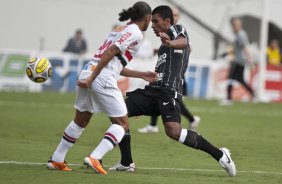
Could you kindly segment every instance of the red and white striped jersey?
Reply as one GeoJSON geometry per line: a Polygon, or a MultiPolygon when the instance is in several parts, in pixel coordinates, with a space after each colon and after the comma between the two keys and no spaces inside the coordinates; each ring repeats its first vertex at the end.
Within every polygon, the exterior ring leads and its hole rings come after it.
{"type": "Polygon", "coordinates": [[[102,46],[99,47],[98,51],[94,54],[93,58],[92,62],[91,60],[88,64],[87,63],[84,69],[94,71],[95,67],[100,60],[103,54],[106,50],[108,48],[112,45],[114,44],[120,49],[121,53],[113,58],[108,64],[101,72],[100,75],[112,75],[116,77],[118,76],[125,65],[132,60],[133,57],[136,53],[139,47],[142,40],[143,36],[142,32],[136,24],[131,24],[124,26],[120,26],[114,29],[107,37],[102,46]]]}

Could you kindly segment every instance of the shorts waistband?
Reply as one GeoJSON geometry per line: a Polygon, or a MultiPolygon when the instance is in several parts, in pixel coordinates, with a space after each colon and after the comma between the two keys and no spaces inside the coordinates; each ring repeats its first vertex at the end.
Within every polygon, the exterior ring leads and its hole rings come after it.
{"type": "Polygon", "coordinates": [[[182,99],[182,94],[178,93],[174,88],[170,88],[166,86],[154,85],[147,85],[150,87],[156,89],[165,89],[171,91],[172,94],[174,94],[174,97],[172,98],[177,99],[182,99]]]}

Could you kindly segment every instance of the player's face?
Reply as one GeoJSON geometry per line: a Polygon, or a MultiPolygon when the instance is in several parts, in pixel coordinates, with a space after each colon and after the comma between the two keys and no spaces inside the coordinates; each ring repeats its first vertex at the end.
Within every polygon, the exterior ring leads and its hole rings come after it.
{"type": "Polygon", "coordinates": [[[180,13],[178,9],[175,8],[172,10],[173,12],[174,24],[178,24],[177,23],[180,17],[180,13]]]}
{"type": "Polygon", "coordinates": [[[158,14],[153,14],[152,17],[152,26],[153,30],[157,37],[159,37],[159,33],[162,32],[167,32],[168,28],[169,30],[170,24],[170,19],[168,18],[164,19],[158,14]]]}
{"type": "Polygon", "coordinates": [[[146,31],[150,23],[151,19],[151,14],[149,15],[145,15],[145,20],[144,18],[145,22],[144,20],[144,26],[142,31],[146,31]]]}
{"type": "Polygon", "coordinates": [[[76,37],[77,40],[81,40],[82,38],[82,33],[76,33],[75,37],[76,37]]]}
{"type": "Polygon", "coordinates": [[[232,27],[234,32],[237,32],[241,30],[242,24],[240,20],[237,19],[232,22],[232,27]]]}

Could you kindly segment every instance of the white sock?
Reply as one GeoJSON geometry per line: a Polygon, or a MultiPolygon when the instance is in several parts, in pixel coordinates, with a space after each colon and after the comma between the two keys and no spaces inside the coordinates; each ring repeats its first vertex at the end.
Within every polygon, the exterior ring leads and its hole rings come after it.
{"type": "Polygon", "coordinates": [[[187,130],[186,129],[182,129],[181,132],[180,137],[178,141],[181,143],[185,143],[184,142],[187,136],[187,130]]]}
{"type": "Polygon", "coordinates": [[[119,125],[115,124],[112,124],[106,132],[104,137],[97,147],[94,150],[90,155],[90,157],[97,159],[102,159],[102,158],[105,154],[111,150],[120,142],[123,137],[125,133],[125,131],[123,127],[119,125]]]}
{"type": "Polygon", "coordinates": [[[71,121],[69,125],[66,128],[64,132],[63,138],[61,140],[51,159],[56,162],[64,162],[65,158],[66,155],[68,151],[73,145],[83,132],[84,128],[79,127],[74,121],[71,121]]]}

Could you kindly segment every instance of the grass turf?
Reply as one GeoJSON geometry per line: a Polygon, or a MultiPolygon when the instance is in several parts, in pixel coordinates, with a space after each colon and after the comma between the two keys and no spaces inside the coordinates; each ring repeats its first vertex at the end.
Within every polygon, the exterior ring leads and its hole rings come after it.
{"type": "MultiPolygon", "coordinates": [[[[73,148],[69,152],[66,159],[69,163],[78,163],[72,166],[74,172],[48,171],[44,164],[52,154],[58,143],[66,126],[74,115],[73,102],[76,95],[46,92],[42,93],[12,93],[0,92],[0,183],[19,183],[23,184],[40,183],[101,183],[105,184],[110,183],[153,183],[180,183],[214,184],[227,183],[274,183],[282,183],[282,159],[281,155],[282,149],[281,143],[282,137],[281,131],[282,127],[282,104],[267,104],[237,103],[229,107],[220,107],[216,101],[210,101],[190,99],[185,99],[185,103],[193,113],[200,116],[202,120],[198,131],[207,139],[219,147],[226,146],[231,150],[233,159],[237,165],[238,175],[234,178],[230,178],[221,168],[218,163],[205,153],[188,148],[166,137],[160,118],[159,123],[160,133],[154,134],[140,134],[135,130],[149,123],[149,117],[142,117],[138,119],[130,118],[132,137],[133,156],[137,169],[135,173],[111,172],[107,176],[98,175],[81,165],[83,158],[91,152],[101,139],[109,124],[108,118],[103,114],[94,116],[84,133],[73,148]],[[28,162],[17,164],[8,164],[7,161],[28,162]]],[[[120,159],[119,150],[115,149],[104,157],[103,162],[106,168],[116,163],[120,159]]],[[[182,123],[183,127],[189,126],[184,117],[182,123]]]]}

